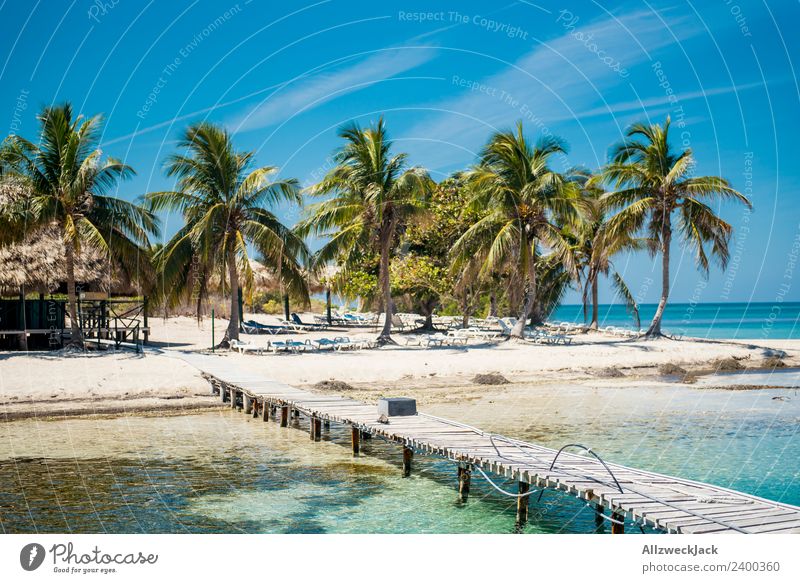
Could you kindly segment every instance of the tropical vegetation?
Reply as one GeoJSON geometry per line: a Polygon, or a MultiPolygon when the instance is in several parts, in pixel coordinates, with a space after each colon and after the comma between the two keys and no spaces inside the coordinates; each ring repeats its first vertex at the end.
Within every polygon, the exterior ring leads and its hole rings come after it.
{"type": "Polygon", "coordinates": [[[40,126],[38,140],[33,142],[16,135],[9,136],[2,144],[1,155],[4,181],[12,183],[26,194],[21,200],[15,201],[13,209],[5,209],[5,224],[13,229],[8,240],[20,240],[25,234],[46,228],[57,228],[63,242],[67,284],[68,307],[71,326],[70,344],[82,346],[83,340],[78,318],[75,264],[83,249],[90,248],[110,260],[132,280],[150,276],[149,238],[159,233],[159,221],[152,211],[134,203],[108,195],[118,182],[133,175],[133,169],[116,158],[104,157],[98,146],[102,119],[99,115],[88,118],[74,115],[71,105],[67,104],[45,108],[39,116],[40,126]]]}
{"type": "Polygon", "coordinates": [[[199,304],[207,294],[212,276],[216,276],[221,289],[230,296],[230,319],[221,345],[239,338],[239,291],[242,286],[246,293],[252,291],[253,274],[249,256],[251,247],[260,254],[261,260],[276,270],[282,280],[295,295],[308,299],[308,289],[304,265],[309,252],[302,238],[285,225],[266,207],[287,202],[300,204],[301,200],[297,179],[274,179],[277,169],[271,166],[253,167],[254,153],[237,151],[228,132],[214,125],[204,122],[189,127],[178,145],[185,153],[172,154],[166,161],[167,176],[176,178],[176,190],[150,193],[147,199],[152,210],[172,210],[181,212],[185,223],[168,242],[154,255],[154,263],[162,281],[163,301],[174,304],[189,295],[199,304]]]}
{"type": "Polygon", "coordinates": [[[662,287],[659,305],[644,337],[658,337],[671,286],[670,249],[675,237],[694,250],[698,267],[707,276],[712,261],[726,267],[733,228],[717,214],[718,202],[728,200],[751,207],[750,201],[719,176],[694,176],[696,161],[691,149],[673,150],[669,137],[670,124],[634,124],[611,152],[608,164],[593,173],[566,165],[567,147],[563,140],[549,134],[532,141],[521,125],[491,134],[473,166],[435,183],[424,168],[410,164],[407,154],[396,152],[383,119],[365,128],[353,123],[341,127],[333,167],[320,181],[301,190],[297,179],[279,177],[278,167],[256,165],[254,152],[237,150],[227,130],[209,123],[193,124],[184,131],[176,152],[165,160],[165,174],[176,182],[172,190],[147,194],[140,205],[108,195],[133,170],[121,161],[103,155],[97,146],[101,118],[75,116],[69,104],[42,110],[37,141],[9,135],[0,148],[0,185],[25,195],[0,198],[0,246],[17,242],[33,229],[57,226],[63,243],[73,341],[82,341],[77,325],[74,262],[87,247],[100,253],[131,278],[147,280],[156,301],[166,309],[191,302],[200,318],[212,293],[223,293],[231,309],[223,345],[239,337],[241,301],[268,312],[280,311],[281,299],[309,305],[312,289],[326,288],[364,308],[386,314],[378,338],[381,343],[392,342],[392,314],[406,310],[423,315],[422,329],[432,329],[434,314],[460,315],[465,327],[473,314],[516,317],[511,337],[524,337],[527,324],[545,322],[571,288],[580,292],[588,330],[599,328],[599,286],[606,277],[639,328],[639,304],[616,264],[620,258],[643,250],[661,259],[662,287]],[[149,244],[159,232],[158,212],[179,212],[182,222],[168,242],[149,244]],[[257,290],[253,274],[254,258],[276,277],[280,286],[257,290]],[[282,223],[278,214],[287,204],[305,208],[295,228],[282,223]],[[318,250],[311,254],[306,239],[319,238],[318,250]]]}

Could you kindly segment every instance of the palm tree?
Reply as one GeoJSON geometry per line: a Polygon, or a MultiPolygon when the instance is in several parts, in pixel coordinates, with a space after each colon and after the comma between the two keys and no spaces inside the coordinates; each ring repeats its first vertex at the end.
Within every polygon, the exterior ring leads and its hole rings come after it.
{"type": "Polygon", "coordinates": [[[397,244],[399,229],[425,209],[425,204],[433,184],[426,171],[421,168],[407,166],[407,155],[403,153],[393,155],[382,117],[375,126],[363,129],[354,123],[342,128],[338,135],[346,141],[335,155],[336,166],[317,184],[307,190],[312,197],[334,195],[328,199],[314,204],[308,210],[308,216],[298,227],[301,233],[329,237],[327,241],[317,253],[315,260],[317,265],[324,265],[332,261],[339,262],[345,276],[349,268],[369,254],[379,254],[379,288],[385,320],[378,340],[381,344],[391,342],[392,301],[390,277],[390,258],[397,244]]]}
{"type": "Polygon", "coordinates": [[[644,249],[648,240],[635,238],[629,232],[622,230],[613,231],[609,228],[608,201],[603,190],[593,184],[591,178],[582,190],[581,206],[581,216],[576,228],[578,263],[585,276],[582,299],[586,318],[587,305],[591,305],[590,329],[597,330],[599,325],[598,292],[600,274],[609,277],[616,292],[624,301],[638,328],[640,324],[638,305],[629,288],[619,272],[615,269],[612,258],[620,252],[644,249]]]}
{"type": "Polygon", "coordinates": [[[265,264],[280,272],[281,281],[296,295],[308,299],[308,288],[301,263],[309,257],[304,241],[263,206],[288,202],[300,204],[301,200],[296,179],[270,180],[278,169],[268,166],[251,169],[254,152],[236,152],[229,133],[209,123],[200,123],[188,127],[179,145],[186,153],[169,156],[166,165],[167,175],[177,179],[177,191],[151,193],[146,196],[154,210],[174,210],[182,213],[185,223],[153,258],[163,281],[161,287],[166,293],[165,301],[174,305],[188,294],[200,305],[212,274],[218,274],[221,288],[230,294],[230,320],[221,347],[239,337],[239,289],[242,278],[247,289],[251,289],[253,278],[249,257],[248,245],[254,247],[261,255],[265,264]]]}
{"type": "Polygon", "coordinates": [[[130,202],[106,195],[119,181],[134,174],[133,169],[112,157],[104,158],[98,146],[101,122],[100,115],[85,119],[81,116],[74,117],[71,105],[67,103],[60,106],[48,107],[39,115],[40,135],[38,145],[17,136],[8,136],[3,145],[4,179],[12,180],[26,192],[25,220],[29,230],[56,225],[63,238],[72,345],[82,345],[83,340],[77,317],[77,300],[75,276],[75,263],[84,246],[96,250],[135,277],[142,268],[141,259],[148,257],[149,237],[158,233],[158,220],[150,211],[130,202]]]}
{"type": "Polygon", "coordinates": [[[645,227],[652,242],[650,249],[651,254],[662,253],[662,293],[653,319],[645,334],[646,338],[661,336],[661,322],[668,299],[670,284],[670,247],[673,235],[673,215],[677,215],[677,226],[684,242],[695,250],[698,267],[707,275],[709,270],[709,256],[705,246],[710,243],[710,253],[724,270],[727,264],[732,226],[716,215],[708,203],[715,199],[739,201],[752,209],[751,201],[731,187],[726,179],[715,176],[693,176],[695,161],[690,148],[675,154],[669,143],[670,118],[668,116],[664,125],[638,123],[628,128],[625,140],[614,148],[611,162],[604,171],[604,176],[617,190],[606,195],[606,200],[611,207],[621,209],[609,222],[610,233],[634,233],[645,227]]]}
{"type": "Polygon", "coordinates": [[[525,325],[534,311],[537,299],[537,256],[543,243],[563,260],[568,271],[573,274],[575,268],[569,254],[565,253],[566,245],[560,226],[575,219],[578,190],[577,184],[572,178],[552,170],[549,165],[553,156],[567,153],[562,141],[554,137],[543,137],[534,147],[527,143],[520,121],[514,131],[495,132],[481,152],[479,164],[464,175],[473,195],[467,209],[487,209],[488,213],[472,225],[454,245],[453,252],[455,257],[467,258],[479,253],[484,257],[482,273],[502,272],[505,266],[516,272],[517,289],[516,297],[524,298],[519,309],[519,319],[512,331],[512,337],[523,338],[525,325]]]}

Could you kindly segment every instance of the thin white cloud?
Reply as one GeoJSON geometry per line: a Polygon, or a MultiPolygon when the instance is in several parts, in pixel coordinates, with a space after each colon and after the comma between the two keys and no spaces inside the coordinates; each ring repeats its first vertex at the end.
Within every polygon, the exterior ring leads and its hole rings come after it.
{"type": "Polygon", "coordinates": [[[304,77],[297,82],[288,84],[271,93],[264,100],[237,116],[227,124],[237,132],[259,129],[273,125],[301,112],[315,108],[338,97],[351,93],[372,84],[380,82],[415,68],[431,60],[436,54],[435,47],[398,47],[386,49],[353,65],[335,70],[331,72],[327,71],[304,77]]]}
{"type": "MultiPolygon", "coordinates": [[[[660,17],[667,21],[667,28],[657,14],[647,11],[638,11],[585,24],[579,21],[572,29],[564,28],[563,34],[550,41],[544,41],[514,63],[509,63],[499,72],[487,78],[473,80],[498,91],[493,95],[464,89],[465,94],[433,105],[431,109],[445,111],[412,127],[405,136],[411,138],[425,136],[446,143],[454,143],[476,150],[492,128],[507,127],[515,120],[522,119],[532,133],[538,133],[553,123],[566,120],[580,121],[581,113],[613,108],[613,103],[597,106],[598,100],[604,101],[605,91],[620,85],[628,85],[631,78],[620,74],[619,69],[628,70],[653,58],[658,50],[696,35],[702,30],[686,16],[660,17]]],[[[425,159],[432,169],[463,161],[463,153],[456,148],[441,147],[441,143],[416,154],[425,159]]],[[[469,71],[453,71],[452,75],[469,78],[469,71]]],[[[552,14],[554,21],[560,16],[552,14]]]]}

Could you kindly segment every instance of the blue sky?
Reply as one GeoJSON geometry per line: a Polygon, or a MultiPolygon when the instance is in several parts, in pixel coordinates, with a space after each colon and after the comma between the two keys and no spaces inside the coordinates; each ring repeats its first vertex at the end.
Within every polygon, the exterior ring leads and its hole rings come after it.
{"type": "MultiPolygon", "coordinates": [[[[35,113],[45,104],[70,100],[80,112],[106,116],[102,150],[133,165],[138,175],[120,186],[118,195],[128,198],[171,187],[161,168],[185,125],[205,118],[228,126],[241,149],[256,150],[258,163],[276,166],[308,185],[323,174],[338,143],[336,128],[353,119],[365,125],[384,115],[397,149],[408,152],[413,163],[426,166],[437,180],[470,164],[490,133],[521,120],[532,137],[550,132],[570,143],[570,155],[556,165],[598,168],[630,122],[673,118],[673,145],[693,148],[700,173],[722,175],[753,198],[755,212],[725,205],[719,211],[737,229],[729,271],[713,270],[708,281],[697,273],[691,251],[676,243],[674,301],[768,301],[800,299],[800,283],[793,284],[800,232],[800,139],[800,89],[795,71],[800,45],[792,27],[800,17],[800,3],[734,0],[653,2],[361,2],[329,0],[314,2],[132,2],[124,0],[0,2],[0,123],[7,131],[35,137],[35,113]]],[[[641,302],[657,300],[660,266],[644,255],[618,257],[616,264],[641,302]]],[[[289,224],[300,216],[297,209],[279,209],[289,224]]],[[[164,231],[171,234],[179,219],[169,216],[164,231]]],[[[612,293],[604,287],[600,301],[610,301],[612,293]]]]}

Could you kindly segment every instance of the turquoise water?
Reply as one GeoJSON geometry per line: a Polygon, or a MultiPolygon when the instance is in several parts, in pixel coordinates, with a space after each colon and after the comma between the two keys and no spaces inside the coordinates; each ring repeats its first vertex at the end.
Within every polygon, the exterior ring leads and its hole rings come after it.
{"type": "MultiPolygon", "coordinates": [[[[374,439],[364,442],[362,456],[354,459],[349,451],[349,430],[333,427],[318,444],[310,442],[305,419],[290,430],[227,410],[190,416],[16,422],[0,424],[0,531],[5,532],[69,532],[426,533],[515,533],[515,501],[497,493],[476,473],[470,499],[465,506],[456,501],[456,470],[450,462],[417,455],[411,478],[401,478],[399,446],[374,439]]],[[[506,398],[502,392],[477,401],[427,407],[430,413],[454,417],[502,433],[554,447],[576,442],[592,447],[607,460],[717,484],[788,503],[800,504],[800,396],[796,387],[798,371],[774,374],[767,384],[794,388],[736,391],[694,388],[680,385],[627,388],[583,386],[548,390],[537,385],[506,398]]],[[[525,533],[593,533],[595,516],[580,501],[548,491],[540,503],[533,503],[525,533]]],[[[510,490],[515,485],[498,480],[510,490]]]]}
{"type": "MultiPolygon", "coordinates": [[[[765,303],[722,303],[668,304],[661,326],[667,333],[704,338],[760,339],[800,339],[800,302],[784,302],[779,304],[765,303]]],[[[605,304],[600,306],[599,314],[601,327],[607,326],[634,327],[634,322],[623,305],[605,304]]],[[[558,323],[564,321],[584,323],[582,307],[578,305],[561,305],[549,320],[558,323]]],[[[642,304],[640,308],[641,325],[645,330],[656,310],[656,304],[642,304]]]]}

